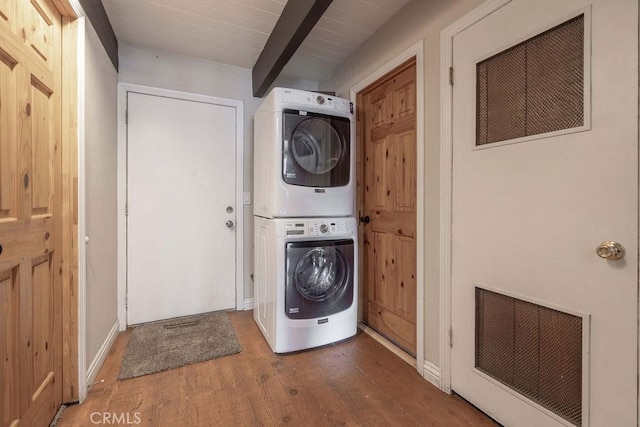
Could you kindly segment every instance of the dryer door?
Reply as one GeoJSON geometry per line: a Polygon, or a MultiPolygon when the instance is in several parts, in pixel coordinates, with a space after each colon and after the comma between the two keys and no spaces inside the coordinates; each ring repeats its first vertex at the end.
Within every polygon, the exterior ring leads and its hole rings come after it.
{"type": "Polygon", "coordinates": [[[350,147],[351,141],[350,134],[351,124],[348,118],[338,117],[295,110],[284,110],[283,115],[283,161],[282,176],[285,183],[298,186],[319,187],[336,187],[348,185],[350,176],[350,147]]]}
{"type": "Polygon", "coordinates": [[[285,298],[285,314],[291,319],[306,319],[324,317],[348,309],[353,304],[353,294],[354,242],[351,238],[342,240],[301,242],[290,242],[286,244],[286,275],[285,298]]]}

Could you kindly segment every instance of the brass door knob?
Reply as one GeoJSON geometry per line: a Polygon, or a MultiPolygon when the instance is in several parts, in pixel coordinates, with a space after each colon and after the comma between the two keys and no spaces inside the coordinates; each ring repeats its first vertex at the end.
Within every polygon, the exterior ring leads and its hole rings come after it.
{"type": "Polygon", "coordinates": [[[600,257],[604,259],[612,261],[619,260],[623,258],[625,254],[625,249],[620,243],[612,241],[605,241],[600,244],[596,249],[596,254],[600,257]]]}

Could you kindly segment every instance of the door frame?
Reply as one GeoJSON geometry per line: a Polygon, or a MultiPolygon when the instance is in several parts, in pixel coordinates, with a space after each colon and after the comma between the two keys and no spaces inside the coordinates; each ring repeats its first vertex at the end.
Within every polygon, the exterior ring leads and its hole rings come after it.
{"type": "Polygon", "coordinates": [[[441,376],[440,389],[447,393],[451,394],[451,343],[453,338],[451,334],[451,314],[452,310],[451,291],[451,276],[452,204],[452,186],[453,158],[452,153],[453,119],[452,115],[453,99],[453,87],[450,82],[450,74],[453,63],[453,37],[505,5],[512,0],[488,0],[483,3],[441,31],[440,50],[440,137],[441,141],[440,160],[440,238],[439,246],[440,260],[439,272],[440,292],[439,310],[440,314],[439,336],[440,370],[441,376]]]}
{"type": "MultiPolygon", "coordinates": [[[[360,328],[380,341],[389,349],[408,363],[414,366],[420,375],[434,384],[438,384],[438,378],[433,373],[438,371],[434,363],[424,360],[424,256],[425,252],[424,247],[425,242],[424,229],[424,185],[425,163],[424,128],[424,41],[421,39],[401,53],[378,68],[366,77],[351,87],[350,92],[350,99],[357,111],[357,94],[364,89],[410,59],[415,57],[416,61],[416,147],[417,151],[416,170],[416,270],[416,356],[415,360],[386,339],[360,323],[360,328]]],[[[362,188],[356,187],[356,210],[362,209],[362,188]]],[[[358,321],[362,322],[362,310],[363,286],[359,286],[359,298],[358,321]]],[[[356,164],[361,167],[355,171],[359,182],[363,172],[363,161],[357,160],[356,164]]],[[[362,147],[357,143],[360,139],[356,138],[356,158],[360,159],[363,154],[362,147]]],[[[362,257],[358,258],[359,277],[363,277],[363,266],[362,257]]],[[[362,231],[359,225],[358,241],[362,242],[362,231]]]]}
{"type": "Polygon", "coordinates": [[[127,328],[126,304],[127,282],[127,222],[126,213],[127,191],[127,97],[128,91],[148,95],[166,97],[182,100],[209,103],[235,108],[236,116],[236,168],[235,181],[236,221],[235,282],[236,298],[235,309],[239,311],[244,310],[244,297],[243,258],[244,214],[243,191],[244,187],[243,148],[244,137],[243,132],[244,102],[239,100],[211,96],[121,82],[118,85],[118,132],[117,165],[117,244],[118,251],[117,260],[117,292],[118,316],[121,332],[127,328]]]}
{"type": "MultiPolygon", "coordinates": [[[[451,394],[451,364],[452,322],[451,316],[452,308],[451,292],[452,246],[452,202],[453,142],[452,138],[453,128],[452,110],[453,106],[453,87],[450,81],[450,71],[453,65],[453,37],[512,1],[510,0],[486,0],[486,1],[441,31],[440,56],[440,131],[441,141],[440,164],[440,192],[441,196],[440,215],[440,224],[441,228],[439,250],[441,256],[439,276],[440,280],[440,325],[439,329],[440,351],[441,391],[451,394]]],[[[637,412],[640,419],[640,405],[637,412]]],[[[455,71],[451,76],[455,81],[455,71]]],[[[640,357],[637,364],[640,368],[640,357]]]]}
{"type": "Polygon", "coordinates": [[[83,282],[80,273],[84,267],[81,256],[84,249],[80,242],[79,228],[84,225],[81,207],[79,203],[80,195],[77,187],[83,184],[83,177],[78,174],[84,165],[79,163],[79,154],[84,136],[81,131],[84,114],[81,103],[81,94],[80,77],[83,73],[84,61],[84,52],[81,43],[84,37],[84,11],[78,0],[53,0],[52,2],[62,17],[61,47],[62,51],[62,132],[61,139],[62,161],[61,227],[62,237],[62,317],[63,321],[62,336],[62,403],[78,401],[86,392],[86,373],[84,369],[85,345],[84,328],[86,321],[82,309],[84,305],[83,282]]]}

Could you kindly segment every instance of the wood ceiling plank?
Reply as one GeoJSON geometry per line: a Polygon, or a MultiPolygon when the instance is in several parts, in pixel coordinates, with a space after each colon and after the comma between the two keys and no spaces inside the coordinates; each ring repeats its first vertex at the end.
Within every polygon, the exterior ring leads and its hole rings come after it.
{"type": "Polygon", "coordinates": [[[335,19],[328,17],[325,14],[318,22],[316,26],[317,28],[324,29],[342,36],[349,37],[357,40],[361,43],[368,38],[375,32],[376,28],[368,29],[360,28],[335,19]]]}
{"type": "Polygon", "coordinates": [[[296,53],[297,58],[299,56],[303,59],[316,61],[315,62],[334,66],[338,66],[346,57],[342,55],[338,55],[331,51],[310,45],[306,43],[299,47],[296,53]]]}
{"type": "Polygon", "coordinates": [[[180,37],[176,38],[174,34],[159,32],[153,26],[147,25],[139,25],[135,28],[128,28],[122,36],[128,40],[132,40],[131,45],[142,46],[134,41],[143,39],[150,40],[155,35],[153,43],[144,45],[144,47],[178,54],[184,56],[203,59],[216,62],[249,69],[255,61],[260,52],[249,54],[238,50],[226,49],[215,46],[208,42],[194,38],[180,37]],[[224,62],[220,59],[224,57],[224,62]]]}
{"type": "Polygon", "coordinates": [[[300,45],[329,6],[333,0],[297,0],[293,2],[288,2],[283,11],[264,48],[252,70],[252,83],[254,96],[262,97],[300,45]]]}
{"type": "Polygon", "coordinates": [[[282,1],[266,0],[232,0],[232,1],[261,9],[262,10],[277,14],[279,17],[286,3],[282,1]]]}
{"type": "Polygon", "coordinates": [[[333,52],[337,56],[341,56],[348,57],[352,53],[353,49],[343,45],[318,37],[314,35],[314,30],[307,37],[302,45],[307,45],[324,49],[333,52]]]}
{"type": "MultiPolygon", "coordinates": [[[[390,10],[378,6],[367,2],[363,0],[334,0],[330,8],[348,12],[359,15],[376,22],[379,24],[386,21],[390,15],[390,10]]],[[[404,4],[408,3],[408,0],[398,0],[393,2],[396,10],[401,8],[404,4]]]]}
{"type": "Polygon", "coordinates": [[[122,38],[121,30],[126,27],[135,26],[136,21],[143,21],[155,23],[161,21],[170,25],[164,29],[169,32],[174,26],[186,31],[190,26],[207,28],[216,33],[221,34],[232,40],[244,40],[260,42],[262,47],[267,39],[270,32],[258,31],[254,29],[240,26],[211,17],[176,9],[167,10],[163,8],[159,10],[149,8],[137,2],[122,3],[118,2],[109,2],[107,10],[114,27],[123,42],[129,42],[122,38]]]}
{"type": "Polygon", "coordinates": [[[367,33],[371,33],[373,29],[377,28],[382,23],[379,21],[368,17],[361,13],[356,13],[336,7],[330,7],[324,14],[322,20],[329,19],[334,20],[342,26],[352,27],[366,31],[367,33]]]}
{"type": "Polygon", "coordinates": [[[123,0],[105,0],[105,5],[114,6],[126,7],[134,13],[136,17],[144,17],[145,15],[152,14],[169,17],[179,17],[188,21],[195,16],[203,17],[219,23],[226,23],[228,27],[233,27],[242,28],[247,30],[270,34],[273,27],[278,18],[272,14],[263,14],[257,19],[251,18],[247,16],[242,16],[214,8],[207,5],[202,5],[189,0],[182,0],[179,2],[172,0],[136,0],[135,2],[123,0]]]}
{"type": "MultiPolygon", "coordinates": [[[[233,0],[182,0],[216,11],[221,11],[242,17],[254,19],[258,21],[271,22],[275,23],[282,12],[284,6],[271,2],[271,6],[261,7],[260,2],[253,1],[249,2],[240,2],[233,0]]],[[[176,3],[174,0],[172,3],[176,3]]]]}
{"type": "MultiPolygon", "coordinates": [[[[179,31],[183,35],[201,38],[205,38],[211,41],[213,45],[228,46],[232,47],[237,50],[248,50],[255,51],[259,54],[265,43],[267,38],[266,34],[236,29],[236,33],[232,35],[216,25],[212,25],[210,20],[202,17],[193,17],[193,20],[171,18],[153,14],[149,14],[139,17],[127,12],[127,9],[116,6],[111,14],[115,26],[120,34],[122,42],[132,42],[123,37],[124,32],[123,29],[140,25],[151,25],[162,28],[165,31],[179,31]]],[[[153,33],[149,35],[155,38],[156,34],[153,33]]]]}
{"type": "Polygon", "coordinates": [[[179,3],[174,0],[147,0],[153,3],[166,6],[171,6],[177,9],[185,9],[213,17],[219,17],[244,26],[249,26],[256,22],[273,26],[279,17],[281,13],[273,13],[269,11],[228,0],[181,0],[179,3]]]}
{"type": "Polygon", "coordinates": [[[308,37],[317,39],[322,40],[344,46],[348,48],[352,51],[359,46],[362,42],[362,40],[337,33],[316,26],[311,32],[308,37]]]}
{"type": "MultiPolygon", "coordinates": [[[[395,11],[400,8],[396,6],[400,3],[398,0],[362,0],[363,3],[385,9],[391,12],[395,11]]],[[[403,0],[404,4],[408,3],[410,0],[403,0]]]]}

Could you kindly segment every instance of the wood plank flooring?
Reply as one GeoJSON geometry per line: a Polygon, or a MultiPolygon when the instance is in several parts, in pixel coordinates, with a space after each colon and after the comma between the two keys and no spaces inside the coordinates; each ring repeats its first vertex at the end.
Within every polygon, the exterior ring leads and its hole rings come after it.
{"type": "Polygon", "coordinates": [[[253,320],[251,312],[228,313],[243,349],[241,353],[160,373],[121,381],[117,380],[120,363],[130,335],[129,330],[119,335],[84,403],[65,409],[58,427],[95,425],[104,420],[104,425],[121,424],[134,424],[139,417],[141,426],[254,426],[258,425],[351,426],[417,425],[424,426],[496,426],[488,417],[458,397],[446,395],[420,377],[414,369],[363,332],[349,340],[317,349],[285,355],[274,355],[253,320]]]}

